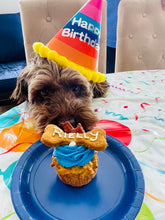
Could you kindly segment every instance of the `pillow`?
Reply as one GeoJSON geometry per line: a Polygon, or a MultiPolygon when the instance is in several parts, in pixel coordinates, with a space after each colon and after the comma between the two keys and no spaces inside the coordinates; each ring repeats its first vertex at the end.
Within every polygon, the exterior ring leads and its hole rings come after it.
{"type": "Polygon", "coordinates": [[[15,13],[11,14],[0,14],[0,63],[2,63],[14,61],[23,60],[25,59],[25,54],[23,41],[22,30],[21,26],[20,13],[15,13]]]}

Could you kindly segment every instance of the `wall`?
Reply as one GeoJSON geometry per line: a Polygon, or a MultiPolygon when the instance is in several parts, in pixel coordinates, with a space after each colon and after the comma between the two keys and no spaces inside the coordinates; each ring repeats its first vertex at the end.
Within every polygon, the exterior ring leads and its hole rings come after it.
{"type": "Polygon", "coordinates": [[[0,14],[14,13],[19,12],[19,0],[0,0],[0,14]]]}

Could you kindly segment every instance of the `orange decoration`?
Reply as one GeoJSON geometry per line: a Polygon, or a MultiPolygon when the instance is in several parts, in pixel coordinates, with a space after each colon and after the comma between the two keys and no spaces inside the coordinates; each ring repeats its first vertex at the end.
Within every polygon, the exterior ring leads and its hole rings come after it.
{"type": "MultiPolygon", "coordinates": [[[[0,147],[6,149],[7,151],[6,153],[11,151],[16,152],[23,152],[32,144],[37,141],[41,138],[41,134],[36,131],[33,120],[34,119],[30,118],[25,121],[20,122],[9,127],[3,129],[1,133],[0,134],[0,147]]],[[[3,155],[5,153],[4,151],[3,155]]]]}

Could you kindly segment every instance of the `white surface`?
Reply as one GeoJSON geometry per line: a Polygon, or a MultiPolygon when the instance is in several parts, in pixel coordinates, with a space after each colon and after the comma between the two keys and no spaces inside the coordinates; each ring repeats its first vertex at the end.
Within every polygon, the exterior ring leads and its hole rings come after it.
{"type": "MultiPolygon", "coordinates": [[[[145,191],[144,202],[151,212],[156,220],[165,220],[165,88],[165,70],[155,70],[151,71],[138,71],[132,72],[132,71],[107,75],[107,79],[110,84],[110,88],[106,97],[102,98],[94,99],[91,107],[100,119],[109,120],[111,121],[110,127],[111,131],[114,131],[112,122],[126,126],[131,130],[130,134],[132,138],[128,146],[138,161],[142,169],[145,181],[145,191]]],[[[5,183],[4,173],[13,162],[14,161],[19,159],[22,153],[18,152],[10,152],[3,154],[6,150],[2,147],[0,138],[0,170],[3,172],[0,175],[0,219],[4,218],[5,219],[16,220],[17,216],[15,212],[11,201],[10,192],[5,183]],[[6,216],[11,215],[9,218],[6,216]]],[[[8,121],[11,122],[15,117],[20,115],[19,122],[24,122],[28,126],[27,120],[29,116],[27,103],[23,103],[16,108],[18,112],[14,113],[12,109],[1,116],[0,122],[2,131],[8,121]],[[4,119],[8,116],[7,122],[6,123],[4,119]]],[[[8,130],[5,130],[5,137],[12,127],[8,127],[8,130]]],[[[142,216],[141,220],[149,220],[152,218],[148,218],[142,216]]],[[[18,137],[22,134],[21,132],[18,137]]]]}

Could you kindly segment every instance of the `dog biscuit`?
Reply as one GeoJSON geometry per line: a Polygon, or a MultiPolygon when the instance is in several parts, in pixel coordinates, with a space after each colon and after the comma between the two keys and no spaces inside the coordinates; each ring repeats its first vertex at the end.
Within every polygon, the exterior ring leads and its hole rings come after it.
{"type": "Polygon", "coordinates": [[[65,132],[57,126],[52,124],[49,124],[45,129],[44,133],[41,138],[41,141],[46,145],[50,147],[54,147],[62,145],[68,144],[73,141],[74,142],[78,145],[82,145],[92,150],[100,151],[104,150],[107,146],[106,137],[105,131],[103,129],[97,128],[90,131],[86,133],[67,133],[65,132]]]}

